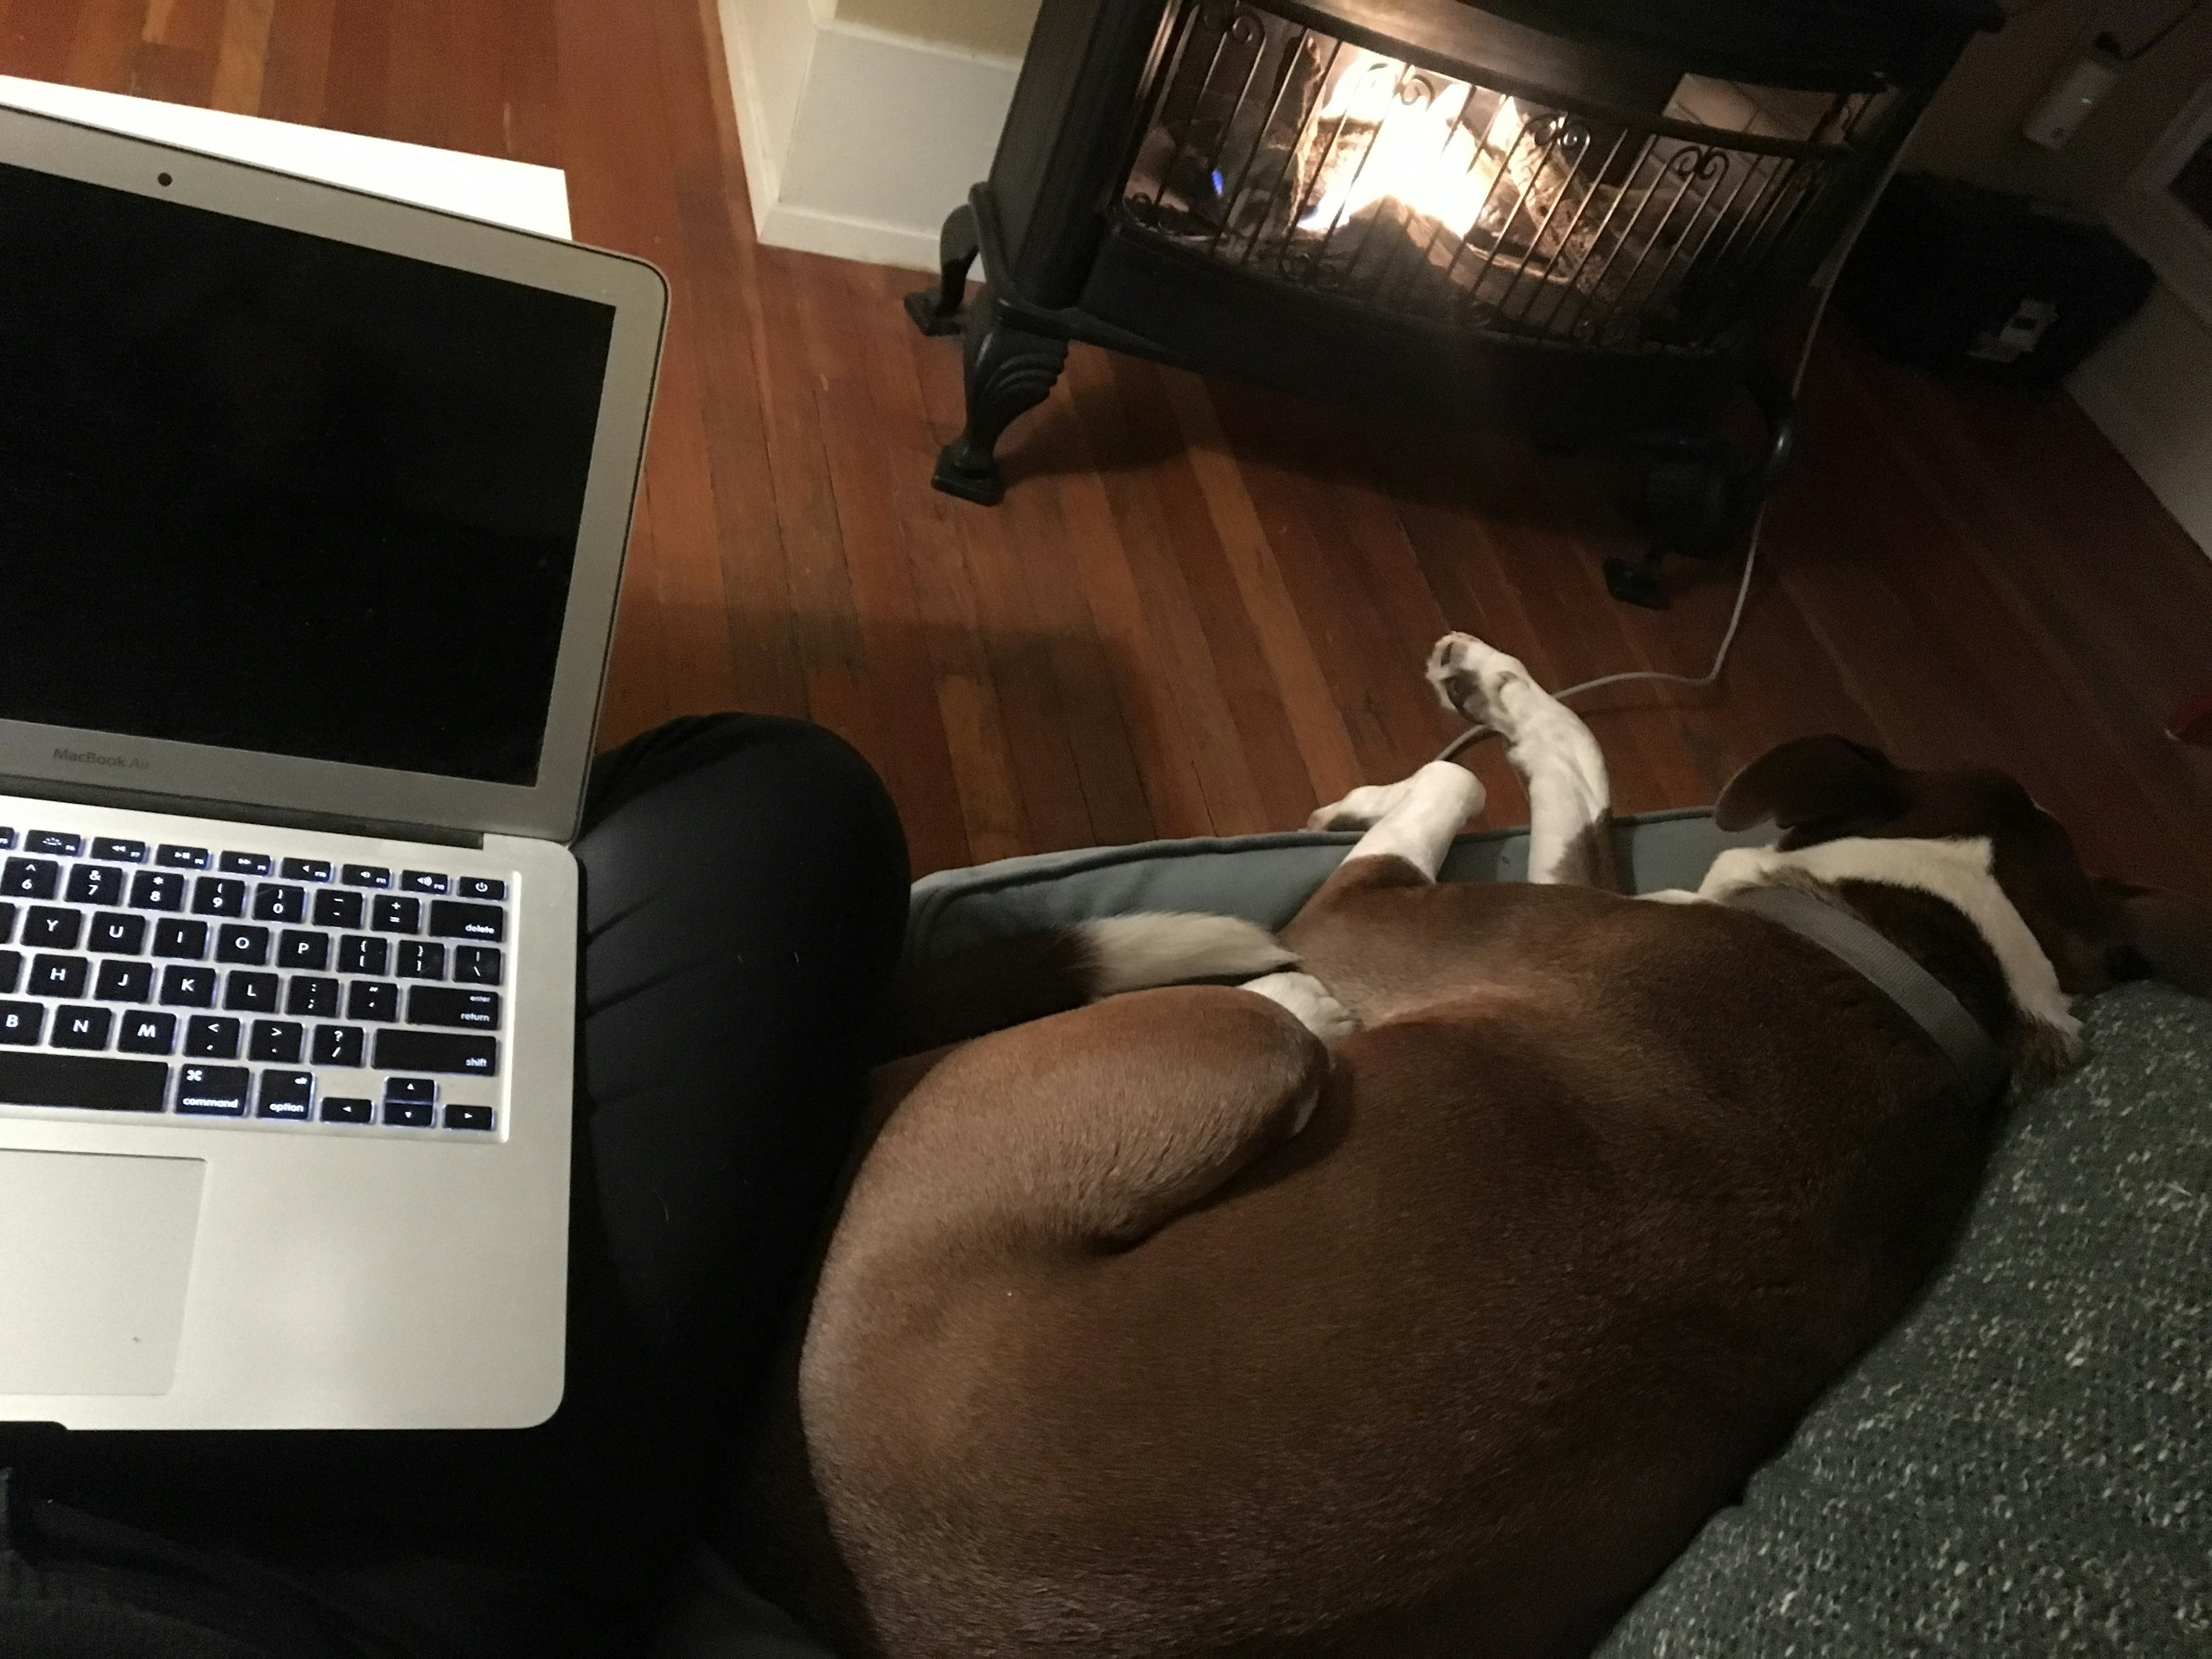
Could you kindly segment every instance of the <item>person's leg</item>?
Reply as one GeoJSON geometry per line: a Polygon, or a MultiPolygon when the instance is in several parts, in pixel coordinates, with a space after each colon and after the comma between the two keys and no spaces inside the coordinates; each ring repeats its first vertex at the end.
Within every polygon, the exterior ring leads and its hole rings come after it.
{"type": "Polygon", "coordinates": [[[859,1114],[875,1031],[902,937],[908,869],[896,810],[867,763],[833,734],[795,720],[723,715],[672,723],[601,760],[576,850],[585,884],[580,1121],[607,1246],[627,1309],[641,1334],[684,1375],[726,1407],[750,1388],[775,1340],[859,1114]]]}

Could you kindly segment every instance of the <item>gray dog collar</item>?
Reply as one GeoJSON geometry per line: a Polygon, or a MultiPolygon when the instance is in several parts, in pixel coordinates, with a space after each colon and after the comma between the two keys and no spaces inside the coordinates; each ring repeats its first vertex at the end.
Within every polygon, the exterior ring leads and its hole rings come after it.
{"type": "Polygon", "coordinates": [[[1952,1063],[1969,1098],[1978,1103],[1997,1092],[2010,1069],[2003,1052],[1951,991],[1893,942],[1856,917],[1796,888],[1754,884],[1729,892],[1723,902],[1761,915],[1829,951],[1873,984],[1925,1030],[1952,1063]]]}

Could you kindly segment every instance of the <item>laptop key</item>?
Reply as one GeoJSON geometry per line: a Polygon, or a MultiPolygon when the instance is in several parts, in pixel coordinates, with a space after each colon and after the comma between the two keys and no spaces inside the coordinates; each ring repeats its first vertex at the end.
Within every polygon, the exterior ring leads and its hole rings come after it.
{"type": "Polygon", "coordinates": [[[82,854],[82,837],[73,834],[32,830],[25,833],[23,839],[24,851],[73,858],[82,854]]]}
{"type": "Polygon", "coordinates": [[[146,870],[134,874],[130,902],[132,908],[173,912],[181,909],[185,893],[185,878],[173,872],[146,870]]]}
{"type": "Polygon", "coordinates": [[[477,1132],[490,1132],[495,1127],[495,1109],[489,1106],[455,1103],[445,1107],[444,1125],[448,1130],[464,1130],[477,1132]]]}
{"type": "Polygon", "coordinates": [[[219,1016],[192,1016],[185,1024],[185,1054],[196,1058],[228,1060],[238,1057],[242,1024],[237,1019],[219,1016]]]}
{"type": "Polygon", "coordinates": [[[319,1113],[321,1121],[352,1124],[367,1124],[372,1121],[374,1108],[371,1100],[358,1097],[332,1097],[323,1100],[319,1113]]]}
{"type": "Polygon", "coordinates": [[[305,1035],[304,1028],[296,1023],[261,1019],[253,1021],[249,1031],[248,1058],[258,1061],[296,1066],[301,1060],[305,1035]]]}
{"type": "Polygon", "coordinates": [[[390,1078],[385,1085],[384,1099],[386,1104],[401,1103],[431,1105],[436,1103],[438,1086],[434,1078],[390,1078]]]}
{"type": "Polygon", "coordinates": [[[195,882],[191,908],[194,914],[221,917],[242,917],[246,912],[247,885],[243,879],[222,877],[202,877],[195,882]]]}
{"type": "Polygon", "coordinates": [[[256,877],[266,877],[273,874],[273,862],[269,855],[246,852],[225,851],[220,856],[218,866],[224,872],[256,877]]]}
{"type": "Polygon", "coordinates": [[[276,956],[277,965],[291,969],[317,971],[325,969],[329,963],[331,940],[327,933],[286,929],[280,936],[276,956]]]}
{"type": "Polygon", "coordinates": [[[441,873],[410,870],[403,872],[398,884],[403,890],[417,894],[443,895],[447,892],[449,884],[447,877],[441,873]]]}
{"type": "Polygon", "coordinates": [[[146,918],[119,912],[97,914],[93,919],[86,947],[94,953],[136,956],[143,953],[147,927],[146,918]]]}
{"type": "Polygon", "coordinates": [[[6,944],[12,934],[17,908],[12,901],[0,901],[0,944],[6,944]]]}
{"type": "Polygon", "coordinates": [[[66,900],[73,903],[107,906],[122,903],[125,886],[124,871],[109,866],[90,863],[81,863],[72,866],[65,892],[66,900]]]}
{"type": "Polygon", "coordinates": [[[198,1007],[210,1007],[213,1006],[216,978],[216,971],[212,968],[172,966],[164,969],[160,1000],[164,1006],[198,1007]]]}
{"type": "Polygon", "coordinates": [[[165,844],[158,848],[155,862],[163,866],[176,869],[205,870],[210,866],[210,854],[208,848],[165,844]]]}
{"type": "Polygon", "coordinates": [[[340,984],[337,979],[297,974],[289,981],[285,1012],[289,1015],[315,1018],[334,1018],[338,1014],[340,1001],[340,984]]]}
{"type": "Polygon", "coordinates": [[[61,950],[75,950],[82,933],[84,917],[82,911],[41,906],[31,908],[25,915],[21,943],[27,947],[61,950]]]}
{"type": "Polygon", "coordinates": [[[92,843],[91,857],[96,860],[112,862],[142,863],[145,861],[148,853],[147,844],[141,841],[96,836],[92,843]]]}
{"type": "Polygon", "coordinates": [[[121,961],[110,959],[100,963],[94,990],[94,997],[106,1001],[144,1002],[152,1000],[153,964],[144,961],[121,961]]]}
{"type": "Polygon", "coordinates": [[[13,951],[0,950],[0,995],[11,994],[17,991],[23,965],[23,958],[20,953],[13,951]]]}
{"type": "Polygon", "coordinates": [[[343,931],[358,931],[363,927],[364,899],[362,893],[338,889],[327,889],[315,893],[312,908],[313,921],[316,927],[343,931]]]}
{"type": "Polygon", "coordinates": [[[162,919],[155,927],[152,954],[160,957],[198,959],[204,957],[208,949],[209,925],[205,922],[162,919]]]}
{"type": "Polygon", "coordinates": [[[399,941],[397,973],[399,977],[416,979],[444,979],[447,948],[444,945],[413,939],[399,941]]]}
{"type": "Polygon", "coordinates": [[[398,1018],[398,986],[390,981],[357,979],[349,988],[346,1017],[349,1020],[380,1023],[396,1022],[398,1018]]]}
{"type": "Polygon", "coordinates": [[[59,881],[60,866],[52,860],[25,857],[10,857],[0,869],[0,893],[16,899],[50,900],[55,896],[59,881]]]}
{"type": "Polygon", "coordinates": [[[281,922],[303,922],[306,919],[306,893],[303,888],[293,885],[264,884],[258,888],[254,896],[252,914],[257,921],[281,922]]]}
{"type": "Polygon", "coordinates": [[[369,888],[390,888],[392,884],[392,873],[389,868],[350,864],[342,866],[341,879],[349,885],[369,888]]]}
{"type": "Polygon", "coordinates": [[[503,969],[503,952],[496,947],[479,946],[457,946],[454,951],[453,977],[458,982],[495,986],[501,982],[503,969]]]}
{"type": "Polygon", "coordinates": [[[89,963],[84,957],[42,955],[33,957],[25,988],[26,994],[36,996],[72,999],[82,996],[88,978],[89,963]]]}
{"type": "Polygon", "coordinates": [[[277,1010],[281,981],[276,974],[237,970],[228,974],[223,1006],[229,1011],[272,1014],[277,1010]]]}
{"type": "Polygon", "coordinates": [[[13,848],[15,843],[15,831],[11,828],[0,825],[0,851],[13,848]]]}
{"type": "Polygon", "coordinates": [[[295,1071],[264,1071],[261,1075],[257,1115],[263,1118],[304,1121],[309,1119],[313,1094],[314,1079],[312,1073],[295,1071]]]}
{"type": "Polygon", "coordinates": [[[485,1035],[393,1028],[376,1032],[372,1062],[377,1070],[484,1076],[497,1075],[498,1038],[485,1035]]]}
{"type": "Polygon", "coordinates": [[[270,933],[268,928],[249,925],[224,927],[216,931],[215,959],[220,963],[260,967],[267,963],[270,946],[270,933]]]}
{"type": "MultiPolygon", "coordinates": [[[[0,1044],[20,1046],[35,1046],[43,1029],[45,1011],[42,1004],[0,1001],[0,1044]]],[[[39,1104],[53,1103],[40,1101],[27,1101],[18,1103],[39,1104]]]]}
{"type": "Polygon", "coordinates": [[[380,932],[412,933],[420,931],[422,903],[419,898],[387,895],[376,896],[372,902],[372,927],[380,932]]]}
{"type": "Polygon", "coordinates": [[[381,975],[387,971],[389,961],[389,940],[366,936],[349,936],[341,942],[338,960],[339,971],[350,975],[381,975]]]}
{"type": "Polygon", "coordinates": [[[435,1109],[430,1104],[386,1101],[383,1109],[383,1121],[388,1126],[422,1128],[434,1127],[435,1109]]]}
{"type": "Polygon", "coordinates": [[[365,1051],[365,1032],[359,1027],[325,1024],[316,1027],[313,1042],[312,1060],[315,1065],[357,1069],[362,1066],[365,1051]]]}
{"type": "Polygon", "coordinates": [[[173,1014],[148,1012],[133,1012],[125,1015],[116,1046],[124,1052],[167,1055],[173,1051],[178,1018],[173,1014]]]}
{"type": "Polygon", "coordinates": [[[466,876],[456,878],[453,890],[459,897],[468,900],[501,902],[507,897],[505,881],[484,878],[466,876]]]}
{"type": "Polygon", "coordinates": [[[452,900],[433,900],[430,905],[428,933],[434,937],[463,939],[477,942],[495,944],[504,941],[505,911],[496,905],[471,903],[452,900]]]}
{"type": "Polygon", "coordinates": [[[95,1050],[106,1048],[112,1024],[112,1010],[84,1006],[66,1006],[58,1009],[50,1042],[54,1048],[95,1050]]]}
{"type": "Polygon", "coordinates": [[[158,1113],[162,1110],[167,1091],[169,1066],[161,1062],[76,1055],[16,1054],[0,1055],[0,1100],[20,1105],[158,1113]]]}
{"type": "Polygon", "coordinates": [[[327,883],[332,879],[333,872],[331,864],[325,860],[287,856],[281,860],[278,873],[286,881],[327,883]]]}
{"type": "Polygon", "coordinates": [[[180,1066],[175,1109],[180,1114],[245,1116],[251,1074],[245,1067],[195,1065],[180,1066]]]}
{"type": "Polygon", "coordinates": [[[453,1026],[496,1030],[501,1018],[501,999],[498,993],[437,986],[417,986],[409,993],[406,1022],[412,1025],[453,1026]]]}

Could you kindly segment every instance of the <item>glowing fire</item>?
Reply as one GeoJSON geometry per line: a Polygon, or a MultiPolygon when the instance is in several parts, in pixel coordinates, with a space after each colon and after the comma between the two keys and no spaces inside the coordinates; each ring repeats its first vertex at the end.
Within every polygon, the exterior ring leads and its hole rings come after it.
{"type": "Polygon", "coordinates": [[[1325,233],[1386,198],[1395,199],[1413,216],[1439,223],[1455,238],[1466,237],[1489,205],[1492,220],[1517,204],[1518,188],[1494,189],[1523,126],[1523,116],[1513,98],[1501,98],[1487,123],[1462,123],[1474,89],[1463,82],[1410,72],[1398,60],[1353,48],[1351,58],[1333,75],[1322,106],[1307,126],[1313,145],[1325,146],[1306,176],[1319,176],[1322,191],[1297,228],[1325,233]]]}

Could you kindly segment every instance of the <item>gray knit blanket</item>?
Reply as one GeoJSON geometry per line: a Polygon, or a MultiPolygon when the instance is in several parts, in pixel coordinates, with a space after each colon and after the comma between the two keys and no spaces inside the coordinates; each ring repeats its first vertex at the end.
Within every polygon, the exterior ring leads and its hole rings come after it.
{"type": "Polygon", "coordinates": [[[2015,1111],[1955,1256],[1904,1322],[1831,1391],[1735,1505],[1717,1516],[1600,1648],[1601,1659],[1903,1659],[1906,1656],[2212,1656],[2212,1005],[2158,987],[2134,986],[2100,998],[2088,1010],[2089,1062],[2015,1111]]]}

